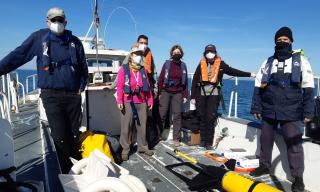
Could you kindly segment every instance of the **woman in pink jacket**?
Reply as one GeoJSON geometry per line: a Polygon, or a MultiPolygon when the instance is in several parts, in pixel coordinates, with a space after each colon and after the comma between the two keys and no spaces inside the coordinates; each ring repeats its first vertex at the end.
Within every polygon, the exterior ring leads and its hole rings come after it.
{"type": "Polygon", "coordinates": [[[119,70],[118,74],[117,89],[117,104],[122,113],[121,118],[121,128],[120,143],[123,149],[122,152],[122,160],[124,161],[128,160],[128,157],[130,150],[129,134],[132,126],[136,124],[137,134],[138,152],[151,156],[154,154],[153,151],[149,150],[146,139],[146,131],[147,109],[151,110],[153,106],[153,100],[149,82],[144,67],[140,65],[142,62],[143,50],[139,49],[138,45],[134,45],[131,49],[128,64],[123,64],[119,70]]]}

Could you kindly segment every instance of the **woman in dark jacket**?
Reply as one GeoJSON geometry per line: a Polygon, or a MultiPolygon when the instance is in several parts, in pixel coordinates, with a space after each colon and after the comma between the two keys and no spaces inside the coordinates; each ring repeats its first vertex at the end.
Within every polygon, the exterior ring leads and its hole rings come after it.
{"type": "Polygon", "coordinates": [[[216,47],[210,44],[205,47],[204,56],[197,68],[193,77],[192,85],[191,98],[191,103],[196,105],[197,113],[200,118],[200,132],[201,142],[200,146],[204,147],[208,150],[212,149],[213,140],[214,136],[216,121],[218,117],[217,115],[217,111],[219,104],[219,94],[221,90],[221,84],[223,77],[224,73],[231,76],[250,77],[254,76],[254,74],[247,72],[240,71],[231,67],[221,60],[221,57],[217,55],[216,47]]]}
{"type": "Polygon", "coordinates": [[[170,60],[167,60],[164,64],[161,71],[158,82],[159,93],[160,105],[159,110],[163,126],[164,128],[169,107],[171,107],[172,111],[173,121],[173,140],[176,147],[180,145],[180,140],[181,118],[181,104],[186,102],[188,97],[188,88],[187,71],[186,64],[183,62],[181,60],[184,54],[181,45],[175,45],[171,48],[170,55],[170,60]]]}

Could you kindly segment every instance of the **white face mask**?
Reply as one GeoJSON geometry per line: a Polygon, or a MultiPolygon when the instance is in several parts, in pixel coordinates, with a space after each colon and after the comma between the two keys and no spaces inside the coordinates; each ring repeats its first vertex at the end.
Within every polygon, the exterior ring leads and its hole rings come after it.
{"type": "Polygon", "coordinates": [[[134,56],[132,59],[132,61],[136,64],[140,64],[142,57],[140,56],[134,56]]]}
{"type": "Polygon", "coordinates": [[[139,44],[139,49],[143,50],[144,52],[147,48],[147,45],[145,44],[139,44]]]}
{"type": "Polygon", "coordinates": [[[56,21],[56,22],[50,24],[50,30],[54,33],[58,34],[62,34],[64,32],[65,28],[64,24],[56,21]]]}
{"type": "Polygon", "coordinates": [[[206,58],[209,59],[213,59],[215,56],[215,54],[211,52],[209,52],[206,54],[206,58]]]}

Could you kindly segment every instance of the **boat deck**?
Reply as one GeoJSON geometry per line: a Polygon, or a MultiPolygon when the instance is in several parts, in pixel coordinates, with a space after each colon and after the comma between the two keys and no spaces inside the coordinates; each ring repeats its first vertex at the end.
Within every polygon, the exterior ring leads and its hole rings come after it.
{"type": "MultiPolygon", "coordinates": [[[[149,191],[167,192],[182,191],[223,191],[213,174],[209,174],[217,166],[223,165],[204,156],[205,151],[195,146],[189,146],[184,144],[176,149],[195,159],[200,163],[207,166],[206,172],[201,171],[201,168],[190,163],[187,160],[177,157],[173,151],[174,147],[172,141],[168,140],[162,141],[156,145],[154,149],[155,155],[150,157],[139,153],[134,153],[129,156],[129,160],[120,164],[131,172],[130,174],[135,175],[143,181],[149,191]]],[[[14,130],[14,141],[16,173],[18,181],[37,181],[38,185],[45,191],[63,191],[58,178],[60,171],[55,151],[48,127],[40,122],[39,118],[38,101],[29,101],[19,108],[20,112],[12,115],[12,122],[14,130]]],[[[246,174],[245,176],[274,186],[283,191],[291,191],[291,183],[285,180],[281,180],[274,176],[264,176],[257,178],[253,178],[246,174]]]]}
{"type": "Polygon", "coordinates": [[[17,181],[31,183],[37,186],[40,191],[63,191],[58,178],[60,171],[55,150],[50,137],[48,127],[40,123],[38,105],[38,101],[28,101],[24,104],[19,106],[19,113],[15,114],[11,114],[14,144],[14,159],[16,168],[16,177],[17,181]]]}
{"type": "MultiPolygon", "coordinates": [[[[182,145],[176,149],[195,159],[201,164],[208,166],[205,172],[201,171],[201,168],[190,163],[187,160],[180,158],[174,154],[173,150],[175,149],[172,141],[161,141],[154,149],[155,155],[150,157],[143,154],[135,153],[130,156],[128,161],[122,163],[121,165],[130,171],[130,174],[137,176],[144,182],[149,191],[223,191],[219,183],[214,176],[216,166],[222,166],[222,163],[214,161],[204,156],[205,150],[199,148],[195,146],[182,145]],[[208,175],[210,172],[213,174],[208,175]]],[[[279,179],[275,176],[263,176],[256,178],[254,178],[244,173],[240,173],[246,177],[272,185],[280,190],[288,192],[291,191],[291,183],[287,181],[279,179]]]]}

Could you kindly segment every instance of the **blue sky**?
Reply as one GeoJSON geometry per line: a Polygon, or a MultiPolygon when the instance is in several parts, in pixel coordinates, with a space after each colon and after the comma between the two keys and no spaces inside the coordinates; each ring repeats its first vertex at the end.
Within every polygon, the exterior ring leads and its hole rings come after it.
{"type": "MultiPolygon", "coordinates": [[[[315,75],[320,75],[320,10],[320,0],[301,1],[285,0],[280,1],[276,0],[261,1],[233,0],[218,1],[212,0],[160,0],[156,1],[138,0],[100,0],[100,18],[102,23],[101,34],[104,30],[106,21],[112,10],[120,6],[124,6],[131,12],[135,19],[138,34],[146,34],[149,38],[149,45],[153,52],[158,71],[159,71],[163,63],[168,57],[171,46],[177,43],[181,44],[185,52],[184,59],[188,66],[188,71],[193,73],[201,57],[205,46],[210,43],[215,44],[221,57],[231,66],[243,70],[256,72],[265,58],[273,54],[274,46],[274,35],[277,29],[283,26],[289,26],[293,31],[294,41],[293,48],[303,48],[311,63],[315,75]]],[[[65,10],[68,22],[67,28],[73,31],[76,36],[85,36],[92,20],[92,0],[12,0],[1,2],[0,13],[1,22],[0,37],[0,60],[16,47],[35,30],[46,27],[45,19],[47,10],[53,6],[59,6],[65,10]]],[[[128,50],[136,40],[136,35],[134,23],[128,13],[122,9],[117,9],[111,18],[107,28],[107,47],[128,50]]],[[[34,61],[23,66],[24,69],[36,69],[34,61]]]]}

